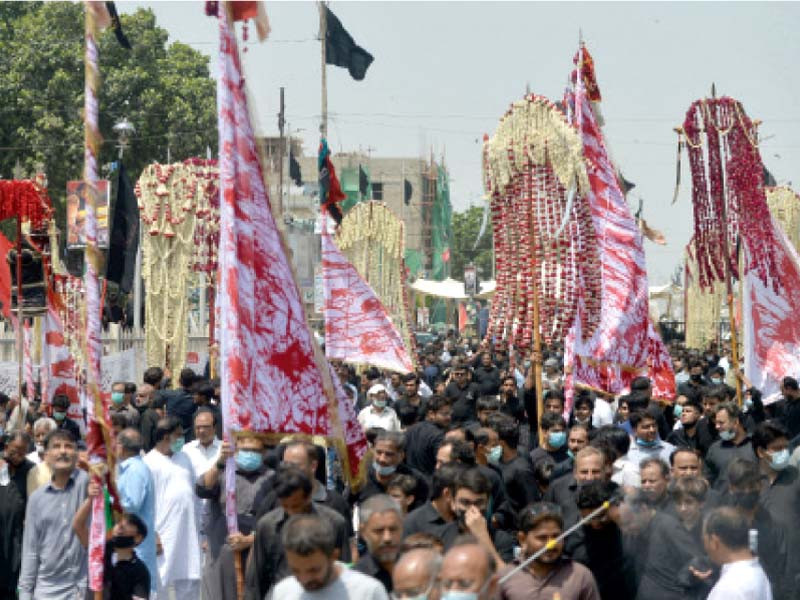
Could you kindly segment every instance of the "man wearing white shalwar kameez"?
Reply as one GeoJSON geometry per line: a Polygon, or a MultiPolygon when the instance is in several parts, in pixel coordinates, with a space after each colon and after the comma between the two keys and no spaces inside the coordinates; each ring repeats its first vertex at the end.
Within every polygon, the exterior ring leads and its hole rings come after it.
{"type": "Polygon", "coordinates": [[[184,435],[180,422],[173,416],[158,421],[155,436],[156,446],[143,458],[153,476],[155,491],[155,526],[163,551],[158,557],[158,567],[161,583],[158,592],[158,600],[196,600],[200,596],[201,554],[198,528],[195,512],[194,484],[195,476],[190,458],[182,451],[184,435]]]}

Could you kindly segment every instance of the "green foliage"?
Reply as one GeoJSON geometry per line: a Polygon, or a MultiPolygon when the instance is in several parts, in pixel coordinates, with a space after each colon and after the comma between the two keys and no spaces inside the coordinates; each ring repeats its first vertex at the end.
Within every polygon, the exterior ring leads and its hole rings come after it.
{"type": "MultiPolygon", "coordinates": [[[[64,228],[63,207],[66,181],[82,178],[83,161],[84,45],[84,9],[82,3],[64,2],[0,2],[0,94],[4,101],[0,109],[0,177],[10,178],[17,160],[26,174],[34,173],[37,165],[42,165],[48,177],[50,196],[57,210],[57,226],[64,228]]],[[[208,58],[179,41],[167,46],[168,32],[157,26],[152,10],[142,9],[133,14],[120,16],[125,33],[133,46],[132,51],[121,47],[110,29],[99,35],[98,48],[102,81],[99,102],[101,132],[104,138],[98,163],[102,165],[116,160],[118,153],[113,125],[125,116],[137,130],[124,159],[132,180],[136,180],[144,166],[152,162],[166,162],[168,144],[173,160],[206,155],[206,146],[217,147],[215,84],[209,75],[208,58]]]]}
{"type": "Polygon", "coordinates": [[[491,219],[487,224],[486,229],[477,247],[473,250],[481,225],[484,211],[483,206],[473,206],[466,211],[453,214],[452,224],[453,234],[453,242],[451,248],[451,276],[456,279],[463,280],[464,274],[464,267],[471,262],[477,267],[478,276],[481,281],[486,281],[492,279],[492,242],[491,219]]]}

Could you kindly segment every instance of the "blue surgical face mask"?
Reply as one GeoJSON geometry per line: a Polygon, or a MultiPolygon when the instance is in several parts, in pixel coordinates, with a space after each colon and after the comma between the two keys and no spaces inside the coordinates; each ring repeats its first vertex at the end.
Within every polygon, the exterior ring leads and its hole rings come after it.
{"type": "Polygon", "coordinates": [[[440,597],[443,600],[478,600],[487,588],[492,578],[490,578],[483,584],[478,592],[456,591],[443,591],[440,597]]]}
{"type": "Polygon", "coordinates": [[[383,466],[374,461],[373,466],[378,475],[387,476],[392,475],[396,471],[397,467],[396,465],[383,466]]]}
{"type": "Polygon", "coordinates": [[[747,396],[744,400],[744,405],[745,409],[749,411],[753,409],[753,402],[752,398],[748,397],[747,396]]]}
{"type": "Polygon", "coordinates": [[[710,380],[712,384],[718,384],[722,383],[722,379],[718,377],[711,377],[710,380]]]}
{"type": "Polygon", "coordinates": [[[502,457],[503,452],[502,450],[502,446],[498,445],[489,449],[489,451],[487,454],[487,461],[493,464],[499,463],[502,457]]]}
{"type": "Polygon", "coordinates": [[[66,419],[67,413],[66,412],[54,411],[53,414],[53,418],[57,421],[62,421],[66,419]]]}
{"type": "Polygon", "coordinates": [[[173,454],[180,453],[183,448],[185,441],[183,437],[179,437],[171,442],[170,448],[173,454]]]}
{"type": "Polygon", "coordinates": [[[552,431],[548,433],[548,442],[551,447],[558,449],[562,447],[566,443],[567,439],[567,435],[565,431],[561,431],[553,432],[552,431]]]}
{"type": "Polygon", "coordinates": [[[657,440],[650,440],[652,441],[644,440],[642,439],[637,437],[636,440],[637,445],[643,448],[651,448],[656,446],[657,444],[657,440]]]}
{"type": "Polygon", "coordinates": [[[116,405],[118,405],[122,403],[124,399],[124,393],[122,392],[112,392],[111,395],[111,401],[116,405]]]}
{"type": "Polygon", "coordinates": [[[235,459],[237,466],[244,471],[252,472],[257,470],[263,465],[263,456],[259,451],[245,450],[238,450],[235,459]]]}
{"type": "Polygon", "coordinates": [[[380,400],[376,398],[372,402],[373,406],[376,408],[380,409],[384,409],[386,406],[387,402],[385,399],[381,400],[380,400]]]}
{"type": "Polygon", "coordinates": [[[736,434],[734,430],[730,430],[728,431],[720,431],[719,434],[721,440],[726,441],[730,441],[734,439],[736,434]]]}
{"type": "Polygon", "coordinates": [[[683,410],[683,406],[679,404],[676,403],[673,409],[673,413],[676,418],[680,418],[682,414],[683,410]]]}
{"type": "Polygon", "coordinates": [[[569,458],[574,459],[575,457],[575,455],[571,449],[569,449],[568,448],[567,453],[569,457],[569,458]]]}
{"type": "Polygon", "coordinates": [[[770,467],[774,470],[779,471],[785,469],[789,464],[790,454],[788,449],[784,449],[770,454],[770,467]]]}

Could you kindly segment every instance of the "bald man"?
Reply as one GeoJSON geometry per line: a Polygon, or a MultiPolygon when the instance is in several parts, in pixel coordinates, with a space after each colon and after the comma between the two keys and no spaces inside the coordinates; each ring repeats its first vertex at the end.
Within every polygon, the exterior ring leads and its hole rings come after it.
{"type": "Polygon", "coordinates": [[[431,549],[413,549],[402,555],[396,564],[392,574],[394,595],[399,598],[405,598],[430,597],[434,585],[442,562],[442,557],[440,553],[431,549]]]}
{"type": "Polygon", "coordinates": [[[442,596],[446,597],[449,592],[477,594],[475,600],[487,600],[495,597],[497,584],[495,575],[496,567],[495,561],[491,556],[474,538],[468,537],[461,543],[457,539],[455,544],[444,557],[439,577],[440,588],[442,596]]]}

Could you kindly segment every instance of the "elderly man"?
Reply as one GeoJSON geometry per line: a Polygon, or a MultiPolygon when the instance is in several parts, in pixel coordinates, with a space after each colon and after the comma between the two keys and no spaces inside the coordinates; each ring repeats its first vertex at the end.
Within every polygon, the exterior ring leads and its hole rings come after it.
{"type": "Polygon", "coordinates": [[[47,484],[51,480],[52,472],[50,467],[45,460],[45,454],[44,441],[47,435],[58,428],[56,423],[53,419],[46,417],[41,417],[34,424],[33,430],[36,449],[26,457],[36,465],[28,472],[26,482],[27,493],[29,497],[36,489],[47,484]]]}
{"type": "Polygon", "coordinates": [[[495,576],[496,564],[494,559],[481,544],[474,540],[468,538],[459,541],[447,552],[443,559],[439,577],[441,596],[442,600],[450,598],[473,598],[477,600],[488,600],[495,597],[497,581],[495,576]]]}
{"type": "Polygon", "coordinates": [[[147,567],[150,575],[151,592],[157,592],[159,577],[156,557],[155,494],[153,476],[141,456],[143,440],[138,430],[131,428],[126,428],[115,438],[114,453],[117,459],[117,487],[123,509],[126,513],[134,514],[144,522],[148,530],[143,542],[136,547],[136,554],[147,567]]]}
{"type": "Polygon", "coordinates": [[[5,449],[5,457],[8,467],[8,473],[12,482],[18,489],[21,495],[26,502],[28,497],[27,488],[27,476],[34,467],[34,463],[27,459],[26,455],[31,442],[30,436],[25,431],[15,431],[7,435],[5,449]]]}
{"type": "Polygon", "coordinates": [[[403,527],[403,513],[397,502],[388,495],[381,494],[371,497],[359,507],[359,526],[360,534],[367,544],[368,552],[361,557],[353,568],[382,582],[388,593],[392,593],[392,571],[398,556],[402,539],[403,527]]]}
{"type": "Polygon", "coordinates": [[[429,598],[432,592],[442,563],[442,555],[434,549],[420,548],[408,551],[399,558],[392,573],[393,593],[395,598],[429,598]]]}
{"type": "Polygon", "coordinates": [[[200,545],[198,527],[195,511],[194,486],[195,478],[190,459],[182,450],[184,442],[184,432],[180,422],[176,417],[169,416],[158,422],[155,447],[143,458],[153,476],[155,495],[156,516],[155,529],[164,551],[158,558],[160,579],[159,596],[173,590],[175,600],[196,600],[200,592],[200,545]]]}
{"type": "Polygon", "coordinates": [[[19,599],[24,600],[44,599],[53,600],[69,600],[83,596],[86,590],[87,570],[87,555],[72,527],[72,519],[87,495],[88,477],[84,471],[76,468],[78,456],[76,441],[69,431],[59,429],[50,433],[45,442],[47,460],[51,462],[53,473],[52,481],[47,485],[35,491],[28,502],[23,538],[22,563],[19,581],[19,599]]]}
{"type": "Polygon", "coordinates": [[[379,428],[389,431],[400,431],[402,426],[395,410],[387,405],[387,395],[386,388],[381,384],[375,384],[367,391],[367,397],[369,404],[358,413],[358,421],[364,431],[373,428],[379,428]]]}
{"type": "Polygon", "coordinates": [[[200,407],[194,416],[194,425],[195,439],[184,446],[183,450],[190,459],[195,475],[199,476],[213,467],[214,463],[218,460],[222,443],[220,439],[216,436],[215,429],[217,416],[214,411],[206,407],[200,407]]]}

